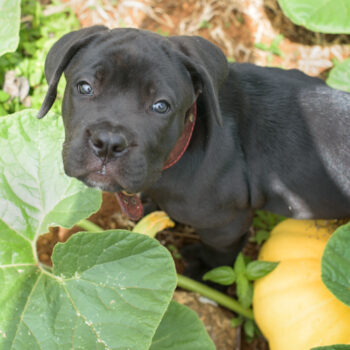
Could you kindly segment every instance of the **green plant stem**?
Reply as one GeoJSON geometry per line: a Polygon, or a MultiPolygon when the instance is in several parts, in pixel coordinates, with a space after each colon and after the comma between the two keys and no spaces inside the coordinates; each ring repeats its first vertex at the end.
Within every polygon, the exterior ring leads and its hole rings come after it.
{"type": "Polygon", "coordinates": [[[87,231],[93,232],[100,231],[104,231],[104,229],[88,220],[84,219],[80,221],[76,224],[76,225],[82,228],[87,231]]]}
{"type": "MultiPolygon", "coordinates": [[[[232,298],[203,284],[182,275],[178,274],[178,281],[177,286],[190,291],[196,292],[216,302],[220,305],[225,307],[249,319],[254,319],[253,312],[251,309],[247,309],[241,306],[239,302],[232,298]]],[[[103,229],[97,225],[88,220],[84,219],[77,223],[77,225],[86,230],[91,232],[96,231],[103,231],[103,229]]]]}
{"type": "Polygon", "coordinates": [[[177,286],[190,291],[196,292],[218,303],[218,304],[227,308],[249,319],[254,319],[253,312],[251,309],[247,309],[241,306],[238,301],[201,283],[179,274],[177,274],[178,280],[177,286]]]}

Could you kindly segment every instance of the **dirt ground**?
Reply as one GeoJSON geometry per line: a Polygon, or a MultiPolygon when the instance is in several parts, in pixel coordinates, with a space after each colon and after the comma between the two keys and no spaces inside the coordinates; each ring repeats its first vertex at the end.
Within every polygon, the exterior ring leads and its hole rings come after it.
{"type": "MultiPolygon", "coordinates": [[[[63,0],[66,4],[74,9],[83,27],[95,24],[103,24],[111,27],[136,27],[151,30],[163,35],[200,35],[210,40],[222,48],[231,61],[255,63],[264,66],[279,66],[285,68],[297,68],[311,75],[325,77],[332,64],[333,59],[342,60],[350,56],[350,35],[327,35],[311,32],[295,25],[283,15],[276,0],[182,0],[178,1],[160,0],[63,0]],[[280,54],[275,54],[268,50],[261,50],[255,46],[263,43],[268,48],[279,34],[283,35],[279,44],[280,54]]],[[[243,332],[240,327],[235,329],[230,326],[230,319],[235,316],[230,312],[217,306],[192,293],[181,291],[176,292],[175,299],[197,311],[216,345],[218,350],[268,350],[268,345],[262,337],[249,344],[245,342],[243,332]]],[[[92,221],[105,229],[124,228],[132,228],[134,223],[122,217],[116,200],[112,194],[105,194],[101,210],[91,217],[92,221]]],[[[191,228],[178,225],[173,229],[161,233],[156,237],[173,252],[178,272],[183,270],[184,262],[178,258],[176,252],[177,248],[199,239],[191,228]]],[[[80,229],[67,230],[60,228],[52,228],[48,234],[40,238],[38,242],[39,259],[49,264],[53,246],[58,241],[65,241],[72,233],[80,229]]],[[[258,247],[251,244],[244,250],[253,257],[258,253],[258,247]]],[[[234,289],[227,291],[234,296],[234,289]]]]}
{"type": "Polygon", "coordinates": [[[182,0],[176,1],[162,0],[62,0],[69,6],[73,7],[83,26],[88,26],[94,24],[104,24],[111,28],[118,27],[135,27],[152,30],[164,35],[200,35],[210,40],[222,48],[229,58],[241,62],[249,61],[264,66],[281,66],[285,68],[297,68],[311,75],[320,75],[332,67],[332,58],[342,60],[350,55],[350,41],[350,35],[329,35],[312,32],[299,26],[294,25],[281,11],[276,0],[182,0]],[[280,33],[284,36],[279,46],[283,56],[271,54],[273,53],[259,49],[254,44],[264,44],[269,46],[280,33]]]}

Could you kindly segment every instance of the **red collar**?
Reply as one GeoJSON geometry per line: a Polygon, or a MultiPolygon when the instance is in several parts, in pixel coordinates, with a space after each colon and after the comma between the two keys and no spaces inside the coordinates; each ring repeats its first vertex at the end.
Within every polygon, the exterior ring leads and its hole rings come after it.
{"type": "Polygon", "coordinates": [[[163,170],[165,170],[171,167],[177,163],[181,158],[187,149],[191,139],[193,132],[196,120],[197,112],[197,106],[195,101],[190,109],[187,113],[185,125],[184,130],[171,152],[164,165],[163,170]]]}
{"type": "MultiPolygon", "coordinates": [[[[177,163],[181,158],[187,149],[191,139],[193,132],[196,120],[197,110],[196,102],[194,102],[190,110],[187,112],[184,130],[182,134],[176,143],[165,163],[162,170],[165,170],[171,167],[177,163]]],[[[132,220],[136,221],[140,219],[143,215],[143,207],[140,199],[137,194],[128,194],[123,191],[116,193],[116,197],[122,210],[122,212],[132,220]]]]}

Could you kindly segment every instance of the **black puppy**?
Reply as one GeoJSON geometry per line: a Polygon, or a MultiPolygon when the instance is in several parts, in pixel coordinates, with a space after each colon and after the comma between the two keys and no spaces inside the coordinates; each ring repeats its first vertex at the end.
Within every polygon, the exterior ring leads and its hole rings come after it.
{"type": "Polygon", "coordinates": [[[166,38],[147,31],[132,29],[107,29],[101,25],[66,34],[54,45],[46,60],[45,72],[49,89],[39,114],[40,119],[46,114],[55,100],[58,81],[64,71],[67,82],[62,108],[66,136],[63,148],[63,160],[66,173],[81,180],[90,186],[117,193],[123,207],[134,219],[139,216],[141,209],[138,197],[128,195],[142,191],[146,193],[175,220],[193,226],[200,235],[203,245],[197,253],[208,266],[231,263],[244,241],[255,209],[261,209],[299,219],[344,218],[350,216],[350,94],[332,89],[316,78],[312,78],[298,71],[259,67],[249,64],[228,64],[224,55],[218,47],[199,37],[176,36],[166,38]]]}

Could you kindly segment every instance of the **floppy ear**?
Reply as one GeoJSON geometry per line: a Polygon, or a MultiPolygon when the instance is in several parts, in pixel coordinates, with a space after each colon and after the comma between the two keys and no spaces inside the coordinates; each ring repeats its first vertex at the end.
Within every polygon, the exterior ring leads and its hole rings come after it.
{"type": "Polygon", "coordinates": [[[218,98],[219,89],[221,85],[227,77],[228,73],[228,63],[226,58],[221,49],[207,40],[197,36],[175,36],[168,38],[177,48],[183,63],[189,72],[191,76],[196,93],[202,93],[203,100],[207,113],[214,117],[219,124],[222,125],[222,118],[218,98]]]}
{"type": "Polygon", "coordinates": [[[48,90],[37,117],[40,119],[44,117],[50,109],[54,102],[57,94],[57,86],[61,76],[71,60],[78,51],[83,47],[88,44],[103,31],[108,30],[108,28],[103,26],[94,26],[71,32],[65,35],[56,42],[50,50],[46,58],[45,65],[45,76],[49,85],[48,90]]]}

